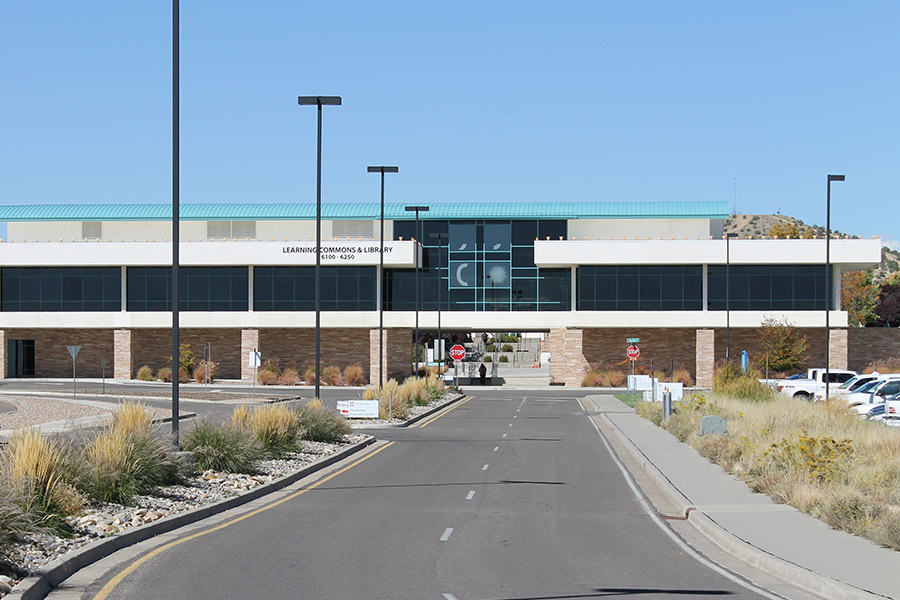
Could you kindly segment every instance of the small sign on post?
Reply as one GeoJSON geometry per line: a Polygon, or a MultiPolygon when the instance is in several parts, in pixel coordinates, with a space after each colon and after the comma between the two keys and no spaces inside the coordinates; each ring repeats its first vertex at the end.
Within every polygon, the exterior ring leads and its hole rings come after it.
{"type": "Polygon", "coordinates": [[[76,358],[78,353],[80,352],[81,346],[66,346],[68,351],[72,357],[73,363],[73,401],[76,397],[76,358]]]}

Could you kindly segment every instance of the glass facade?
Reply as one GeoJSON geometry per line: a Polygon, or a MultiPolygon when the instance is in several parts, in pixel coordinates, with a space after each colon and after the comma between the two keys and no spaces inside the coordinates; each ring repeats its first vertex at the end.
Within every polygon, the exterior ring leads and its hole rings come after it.
{"type": "Polygon", "coordinates": [[[773,310],[825,310],[826,290],[831,283],[832,276],[826,277],[826,265],[730,265],[730,274],[726,272],[728,267],[721,265],[708,266],[708,309],[716,311],[726,310],[726,278],[730,289],[727,300],[728,308],[733,311],[750,310],[756,311],[773,310]]]}
{"type": "MultiPolygon", "coordinates": [[[[315,266],[301,267],[254,267],[254,311],[315,311],[315,266]]],[[[376,267],[345,267],[323,266],[320,269],[320,309],[327,311],[376,311],[376,267]]]]}
{"type": "Polygon", "coordinates": [[[603,311],[663,311],[702,310],[702,267],[698,265],[676,266],[643,265],[625,266],[590,266],[577,267],[577,309],[603,311]]]}
{"type": "MultiPolygon", "coordinates": [[[[423,263],[420,273],[420,310],[470,311],[546,311],[571,310],[571,271],[567,269],[539,269],[534,264],[534,239],[566,237],[566,220],[474,221],[420,221],[421,236],[415,230],[416,221],[394,221],[394,239],[421,239],[423,243],[423,263]]],[[[415,269],[385,269],[384,305],[386,310],[415,310],[415,269]]]]}
{"type": "Polygon", "coordinates": [[[121,269],[117,267],[4,267],[0,272],[0,310],[8,312],[34,311],[55,312],[121,311],[121,269]]]}
{"type": "MultiPolygon", "coordinates": [[[[186,311],[249,311],[249,267],[223,267],[181,266],[179,270],[179,309],[186,311]]],[[[147,311],[171,311],[171,267],[130,267],[126,269],[127,277],[127,310],[136,312],[147,311]]]]}

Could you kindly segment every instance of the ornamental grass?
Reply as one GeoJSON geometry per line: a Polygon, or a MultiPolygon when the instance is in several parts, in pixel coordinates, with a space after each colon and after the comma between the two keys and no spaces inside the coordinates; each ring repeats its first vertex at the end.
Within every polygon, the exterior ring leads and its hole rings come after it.
{"type": "Polygon", "coordinates": [[[695,394],[684,399],[669,419],[663,421],[660,403],[639,403],[637,409],[640,414],[660,424],[679,439],[694,446],[700,453],[730,473],[742,478],[754,490],[769,495],[774,501],[791,505],[837,528],[859,535],[881,545],[900,550],[900,431],[876,422],[866,421],[848,412],[844,402],[812,403],[779,396],[776,401],[742,400],[720,394],[704,395],[695,394]],[[709,413],[727,419],[729,435],[699,435],[699,420],[709,413]]]}
{"type": "Polygon", "coordinates": [[[318,398],[315,398],[296,410],[302,433],[303,440],[332,443],[343,441],[345,435],[349,434],[351,430],[345,418],[339,414],[326,408],[318,398]]]}
{"type": "Polygon", "coordinates": [[[205,420],[196,424],[184,437],[184,449],[193,452],[194,465],[202,471],[211,470],[222,472],[252,474],[257,472],[257,463],[265,457],[266,452],[261,442],[249,431],[235,426],[231,423],[213,423],[205,420]]]}
{"type": "Polygon", "coordinates": [[[299,450],[298,438],[302,432],[296,412],[283,404],[270,404],[249,410],[244,404],[233,410],[232,423],[239,429],[251,432],[270,455],[277,457],[299,450]]]}

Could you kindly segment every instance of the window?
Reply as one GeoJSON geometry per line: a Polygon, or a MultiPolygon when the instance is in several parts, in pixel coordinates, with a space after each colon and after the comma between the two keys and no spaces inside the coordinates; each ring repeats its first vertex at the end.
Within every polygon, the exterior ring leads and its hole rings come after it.
{"type": "Polygon", "coordinates": [[[256,221],[209,221],[207,224],[207,238],[212,239],[235,239],[256,238],[256,221]]]}
{"type": "Polygon", "coordinates": [[[773,310],[824,310],[826,289],[830,282],[826,284],[825,265],[820,265],[709,265],[708,270],[708,310],[760,311],[773,310]],[[726,280],[729,288],[726,293],[726,280]]]}
{"type": "Polygon", "coordinates": [[[674,266],[643,265],[635,266],[601,266],[585,265],[577,268],[577,310],[618,311],[674,311],[702,309],[702,267],[696,265],[674,266]]]}
{"type": "MultiPolygon", "coordinates": [[[[249,267],[192,267],[179,267],[179,309],[187,311],[249,311],[248,289],[249,285],[249,267]]],[[[171,311],[171,267],[128,267],[127,272],[127,310],[132,311],[171,311]]]]}
{"type": "MultiPolygon", "coordinates": [[[[254,267],[254,311],[315,311],[315,267],[254,267]]],[[[346,267],[322,266],[320,272],[320,309],[327,311],[371,311],[376,309],[376,271],[374,267],[346,267]]]]}
{"type": "Polygon", "coordinates": [[[10,312],[33,311],[52,312],[121,311],[121,270],[117,267],[5,267],[0,272],[0,310],[10,312]]]}

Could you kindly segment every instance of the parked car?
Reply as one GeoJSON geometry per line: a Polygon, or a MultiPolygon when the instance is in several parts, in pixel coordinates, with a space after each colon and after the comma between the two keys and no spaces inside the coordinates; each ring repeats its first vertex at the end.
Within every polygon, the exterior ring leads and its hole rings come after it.
{"type": "Polygon", "coordinates": [[[862,404],[872,404],[883,403],[885,399],[900,393],[900,375],[896,374],[879,376],[880,378],[863,386],[856,391],[846,396],[848,406],[854,406],[862,404]]]}
{"type": "MultiPolygon", "coordinates": [[[[821,392],[824,396],[826,372],[824,368],[808,369],[807,379],[775,380],[775,389],[781,393],[800,399],[811,400],[815,398],[817,393],[821,392]]],[[[827,384],[830,392],[841,384],[860,374],[855,371],[836,369],[827,370],[828,378],[827,384]]]]}
{"type": "MultiPolygon", "coordinates": [[[[876,372],[871,374],[864,374],[858,375],[846,381],[835,390],[829,390],[830,394],[836,397],[846,396],[850,393],[857,391],[866,384],[878,379],[881,375],[876,372]]],[[[824,401],[824,390],[816,393],[815,398],[816,401],[824,401]]]]}

